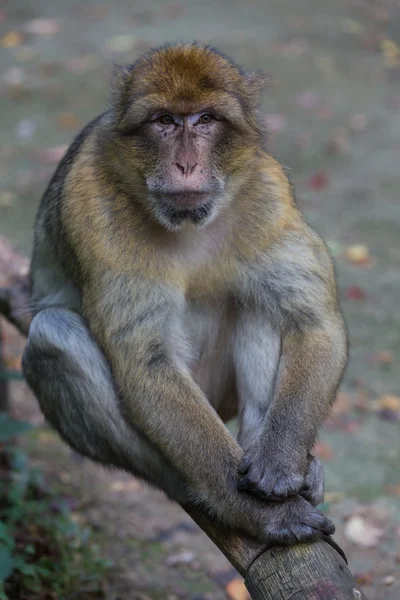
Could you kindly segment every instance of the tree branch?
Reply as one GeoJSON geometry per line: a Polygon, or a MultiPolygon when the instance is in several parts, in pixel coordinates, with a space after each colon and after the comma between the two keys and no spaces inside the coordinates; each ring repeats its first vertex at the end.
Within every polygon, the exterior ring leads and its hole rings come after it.
{"type": "MultiPolygon", "coordinates": [[[[288,547],[278,547],[270,548],[255,539],[230,532],[204,514],[196,506],[181,506],[202,529],[218,547],[243,577],[253,600],[340,600],[365,600],[340,553],[327,541],[320,541],[310,544],[304,544],[288,547]]],[[[24,336],[28,335],[30,320],[29,307],[29,288],[28,261],[14,251],[11,245],[4,237],[0,236],[0,313],[14,325],[24,336]]]]}

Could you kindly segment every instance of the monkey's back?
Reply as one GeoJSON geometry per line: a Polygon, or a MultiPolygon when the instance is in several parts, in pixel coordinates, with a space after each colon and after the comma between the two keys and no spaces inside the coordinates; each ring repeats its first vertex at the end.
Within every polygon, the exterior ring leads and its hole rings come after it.
{"type": "Polygon", "coordinates": [[[56,169],[42,197],[36,219],[35,228],[31,270],[31,305],[33,314],[44,308],[59,306],[67,307],[79,311],[80,301],[75,285],[77,261],[74,250],[65,234],[65,229],[63,224],[62,209],[65,199],[65,184],[71,170],[85,142],[93,133],[99,121],[103,115],[99,115],[84,127],[71,144],[56,169]]]}

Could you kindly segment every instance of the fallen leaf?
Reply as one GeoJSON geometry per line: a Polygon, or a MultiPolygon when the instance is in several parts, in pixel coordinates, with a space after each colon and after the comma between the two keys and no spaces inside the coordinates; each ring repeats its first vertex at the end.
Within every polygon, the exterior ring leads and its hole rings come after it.
{"type": "Polygon", "coordinates": [[[400,412],[385,408],[385,409],[380,410],[378,414],[381,419],[388,421],[399,421],[400,419],[400,412]]]}
{"type": "Polygon", "coordinates": [[[60,128],[64,130],[75,130],[81,125],[81,121],[72,113],[60,113],[57,117],[57,123],[60,128]]]}
{"type": "Polygon", "coordinates": [[[347,539],[360,547],[371,548],[377,545],[383,533],[383,529],[376,526],[370,523],[361,515],[354,515],[348,519],[344,526],[344,533],[347,539]]]}
{"type": "Polygon", "coordinates": [[[111,483],[110,488],[111,490],[116,492],[123,491],[135,491],[139,489],[141,489],[141,484],[137,481],[133,479],[132,479],[124,481],[120,480],[114,481],[111,483]]]}
{"type": "Polygon", "coordinates": [[[326,121],[331,119],[333,115],[333,110],[331,106],[326,103],[323,103],[316,109],[316,113],[315,113],[318,119],[322,121],[326,121]]]}
{"type": "Polygon", "coordinates": [[[26,32],[30,34],[43,35],[53,35],[58,32],[60,28],[58,20],[47,18],[38,18],[30,21],[25,24],[23,28],[26,32]]]}
{"type": "Polygon", "coordinates": [[[366,294],[364,290],[360,287],[358,286],[349,286],[345,291],[345,295],[346,299],[351,300],[353,300],[362,301],[366,299],[366,294]]]}
{"type": "Polygon", "coordinates": [[[390,352],[386,351],[381,351],[376,353],[372,354],[368,357],[368,361],[371,363],[382,365],[389,365],[393,363],[393,356],[390,352]]]}
{"type": "Polygon", "coordinates": [[[345,496],[344,492],[340,492],[336,491],[337,492],[326,492],[324,495],[324,502],[329,504],[341,502],[345,497],[345,496]]]}
{"type": "Polygon", "coordinates": [[[367,122],[367,120],[366,115],[360,113],[356,113],[351,116],[350,121],[350,125],[353,130],[355,130],[360,131],[365,129],[367,122]]]}
{"type": "Polygon", "coordinates": [[[396,412],[400,412],[400,397],[393,395],[384,395],[379,398],[375,400],[370,403],[371,407],[371,410],[379,411],[382,410],[390,410],[396,412]]]}
{"type": "Polygon", "coordinates": [[[339,392],[335,401],[332,407],[332,413],[335,415],[347,413],[351,409],[353,402],[353,398],[349,393],[339,392]]]}
{"type": "Polygon", "coordinates": [[[23,41],[23,35],[20,33],[16,31],[10,31],[3,35],[0,39],[0,46],[4,47],[5,48],[12,48],[20,46],[23,41]]]}
{"type": "Polygon", "coordinates": [[[264,120],[269,131],[274,132],[281,130],[287,126],[287,119],[282,115],[278,113],[271,113],[265,115],[264,120]]]}
{"type": "Polygon", "coordinates": [[[5,71],[3,76],[5,81],[7,85],[12,86],[18,86],[22,85],[25,79],[25,74],[22,68],[16,67],[11,67],[5,71]]]}
{"type": "Polygon", "coordinates": [[[384,65],[385,67],[390,68],[398,66],[400,63],[400,49],[399,45],[390,39],[384,39],[381,43],[381,50],[383,55],[384,65]]]}
{"type": "Polygon", "coordinates": [[[165,8],[164,12],[165,16],[169,19],[175,19],[184,15],[185,13],[185,9],[183,6],[179,5],[170,5],[165,8]]]}
{"type": "Polygon", "coordinates": [[[326,146],[327,152],[332,154],[336,154],[340,153],[343,154],[348,154],[351,148],[351,144],[349,139],[344,131],[339,131],[334,134],[334,136],[327,142],[326,146]]]}
{"type": "Polygon", "coordinates": [[[44,149],[39,152],[39,158],[42,162],[47,163],[58,163],[64,155],[68,148],[68,145],[62,145],[58,146],[44,149]]]}
{"type": "Polygon", "coordinates": [[[316,172],[308,179],[308,186],[312,188],[314,190],[319,191],[323,189],[327,186],[328,182],[328,176],[325,170],[320,170],[316,172]]]}
{"type": "Polygon", "coordinates": [[[354,34],[359,34],[363,32],[364,30],[363,25],[359,22],[353,19],[349,18],[345,18],[341,19],[341,28],[345,33],[354,34]]]}
{"type": "Polygon", "coordinates": [[[334,455],[333,451],[325,442],[321,441],[317,441],[314,447],[313,452],[316,457],[326,461],[332,460],[334,455]]]}
{"type": "Polygon", "coordinates": [[[368,266],[371,262],[371,256],[370,258],[368,247],[365,245],[360,244],[356,244],[348,247],[345,252],[345,257],[347,261],[354,264],[368,266]]]}
{"type": "Polygon", "coordinates": [[[24,119],[18,123],[17,126],[17,136],[21,139],[28,139],[32,137],[37,127],[36,122],[32,119],[24,119]]]}
{"type": "Polygon", "coordinates": [[[362,586],[363,585],[370,585],[373,583],[374,579],[373,573],[371,571],[367,571],[367,572],[358,573],[354,573],[354,576],[357,583],[362,586]]]}
{"type": "Polygon", "coordinates": [[[16,197],[14,193],[9,191],[3,190],[4,191],[0,191],[0,207],[10,207],[13,203],[16,197]]]}
{"type": "Polygon", "coordinates": [[[114,36],[108,40],[106,47],[107,51],[118,53],[127,52],[131,51],[134,47],[137,39],[137,37],[131,34],[119,34],[121,35],[114,36]]]}
{"type": "Polygon", "coordinates": [[[312,109],[316,107],[320,102],[320,96],[316,92],[311,91],[307,92],[304,92],[298,95],[296,99],[296,103],[299,107],[307,109],[312,109]]]}
{"type": "Polygon", "coordinates": [[[250,596],[246,588],[242,579],[236,578],[229,582],[225,588],[227,595],[230,600],[250,600],[250,596]]]}
{"type": "Polygon", "coordinates": [[[167,558],[165,562],[166,566],[171,567],[175,567],[181,565],[186,565],[191,563],[195,558],[195,553],[188,550],[186,550],[179,553],[171,555],[167,558]]]}
{"type": "Polygon", "coordinates": [[[79,56],[80,57],[75,57],[67,61],[66,66],[67,71],[74,73],[82,73],[93,70],[97,68],[99,64],[99,60],[97,56],[90,54],[79,56]]]}
{"type": "Polygon", "coordinates": [[[387,494],[395,496],[400,496],[400,483],[398,484],[397,484],[385,486],[385,490],[387,494]]]}

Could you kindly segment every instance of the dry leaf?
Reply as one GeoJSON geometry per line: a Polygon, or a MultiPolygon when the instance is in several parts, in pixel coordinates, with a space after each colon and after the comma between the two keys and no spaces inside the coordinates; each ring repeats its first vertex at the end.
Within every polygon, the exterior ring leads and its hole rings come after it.
{"type": "Polygon", "coordinates": [[[367,119],[365,114],[357,113],[353,115],[352,115],[350,119],[350,125],[353,130],[361,131],[365,129],[367,123],[367,119]]]}
{"type": "Polygon", "coordinates": [[[393,484],[395,485],[391,485],[385,486],[385,492],[390,495],[399,496],[400,496],[400,484],[393,484]]]}
{"type": "Polygon", "coordinates": [[[287,119],[282,115],[278,113],[271,113],[265,115],[264,119],[267,127],[270,132],[274,132],[282,130],[283,128],[287,126],[287,119]]]}
{"type": "Polygon", "coordinates": [[[66,130],[75,130],[81,125],[81,121],[72,113],[60,113],[57,117],[57,123],[60,128],[66,130]]]}
{"type": "Polygon", "coordinates": [[[242,579],[236,578],[228,583],[225,589],[227,595],[230,600],[250,600],[250,596],[246,588],[242,579]]]}
{"type": "Polygon", "coordinates": [[[20,46],[23,41],[23,35],[20,33],[16,31],[10,31],[0,38],[0,45],[5,48],[12,48],[20,46]]]}
{"type": "Polygon", "coordinates": [[[366,265],[370,264],[371,260],[367,246],[361,244],[357,244],[351,246],[346,249],[345,254],[346,259],[350,262],[354,264],[361,265],[366,265]]]}
{"type": "Polygon", "coordinates": [[[376,364],[383,365],[389,365],[393,363],[393,355],[388,351],[380,351],[369,356],[369,361],[376,364]]]}
{"type": "Polygon", "coordinates": [[[296,100],[296,104],[302,108],[308,109],[312,109],[316,107],[320,103],[320,99],[319,95],[312,91],[308,92],[304,92],[298,95],[296,100]]]}
{"type": "Polygon", "coordinates": [[[58,21],[53,19],[39,18],[30,21],[24,25],[24,29],[27,33],[39,35],[53,35],[58,32],[60,27],[58,21]]]}
{"type": "Polygon", "coordinates": [[[133,479],[131,479],[124,481],[125,480],[114,481],[111,483],[110,488],[111,490],[116,492],[123,491],[136,491],[141,488],[141,486],[139,482],[133,479]]]}
{"type": "Polygon", "coordinates": [[[14,193],[9,191],[3,190],[4,191],[0,191],[0,207],[10,207],[13,203],[16,197],[14,193]]]}
{"type": "Polygon", "coordinates": [[[345,18],[341,19],[341,28],[345,33],[354,34],[358,34],[363,33],[364,29],[363,25],[359,22],[353,19],[349,18],[345,18]]]}
{"type": "Polygon", "coordinates": [[[134,47],[137,40],[137,37],[131,34],[119,34],[121,35],[114,36],[108,40],[106,47],[108,51],[117,53],[122,52],[127,52],[131,51],[134,47]]]}
{"type": "Polygon", "coordinates": [[[327,186],[328,182],[328,177],[327,173],[323,170],[321,170],[316,172],[312,175],[311,176],[308,181],[308,186],[312,188],[314,190],[319,191],[323,189],[327,186]]]}
{"type": "Polygon", "coordinates": [[[384,66],[388,68],[397,67],[400,63],[400,47],[393,40],[389,39],[384,39],[381,44],[381,49],[383,56],[384,62],[384,66]]]}
{"type": "Polygon", "coordinates": [[[345,524],[344,529],[344,533],[347,539],[360,547],[367,548],[371,548],[377,545],[383,533],[383,529],[376,526],[370,523],[361,515],[354,515],[345,524]]]}
{"type": "Polygon", "coordinates": [[[336,399],[333,404],[332,411],[333,415],[343,414],[348,412],[352,406],[353,402],[352,396],[349,393],[339,392],[336,399]]]}
{"type": "Polygon", "coordinates": [[[376,411],[387,410],[395,412],[400,412],[400,397],[393,395],[385,395],[375,400],[370,403],[372,410],[376,411]]]}
{"type": "Polygon", "coordinates": [[[346,299],[353,300],[362,301],[366,299],[366,294],[364,290],[361,287],[357,286],[349,286],[345,291],[345,295],[346,299]]]}
{"type": "Polygon", "coordinates": [[[354,576],[357,583],[362,586],[365,585],[370,585],[373,583],[374,577],[372,572],[368,571],[368,572],[359,573],[355,573],[354,576]]]}
{"type": "Polygon", "coordinates": [[[332,460],[332,459],[334,455],[333,451],[326,443],[321,441],[317,441],[314,447],[314,448],[313,452],[316,457],[326,461],[332,460]]]}
{"type": "Polygon", "coordinates": [[[165,562],[166,566],[171,567],[182,565],[186,565],[192,563],[195,558],[195,553],[192,551],[186,550],[179,553],[171,555],[167,558],[165,562]]]}
{"type": "Polygon", "coordinates": [[[67,145],[62,145],[58,146],[44,149],[39,152],[39,157],[42,162],[47,163],[58,163],[67,151],[68,147],[67,145]]]}

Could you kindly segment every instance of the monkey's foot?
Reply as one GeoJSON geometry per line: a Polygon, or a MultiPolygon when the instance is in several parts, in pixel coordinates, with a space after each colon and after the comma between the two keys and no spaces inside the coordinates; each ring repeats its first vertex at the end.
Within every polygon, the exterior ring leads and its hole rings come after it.
{"type": "Polygon", "coordinates": [[[255,456],[252,460],[248,452],[244,457],[240,465],[238,470],[240,477],[238,488],[241,491],[245,491],[261,498],[271,500],[281,500],[299,493],[315,507],[322,502],[324,490],[324,473],[322,465],[319,460],[309,454],[307,468],[305,476],[295,472],[291,472],[277,464],[269,466],[265,466],[265,458],[261,463],[255,456]]]}
{"type": "Polygon", "coordinates": [[[269,542],[279,545],[289,545],[304,542],[314,541],[324,535],[331,535],[335,532],[335,528],[332,522],[321,512],[300,496],[289,498],[282,502],[271,504],[271,517],[264,529],[265,534],[269,542]]]}
{"type": "Polygon", "coordinates": [[[281,500],[299,493],[304,486],[305,482],[305,477],[299,473],[291,471],[277,462],[273,458],[273,453],[263,452],[261,458],[257,450],[253,451],[251,449],[245,455],[238,469],[240,479],[238,485],[238,489],[269,500],[281,500]],[[271,456],[270,464],[266,464],[265,456],[271,456]]]}
{"type": "Polygon", "coordinates": [[[314,506],[323,503],[325,480],[323,467],[320,461],[311,455],[308,456],[308,466],[306,476],[305,476],[303,488],[300,490],[300,494],[314,506]]]}

